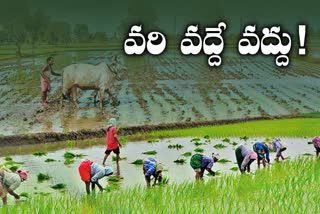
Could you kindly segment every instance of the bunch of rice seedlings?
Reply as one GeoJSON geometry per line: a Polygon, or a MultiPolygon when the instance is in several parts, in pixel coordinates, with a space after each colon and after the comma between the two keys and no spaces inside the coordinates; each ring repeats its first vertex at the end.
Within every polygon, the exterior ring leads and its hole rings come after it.
{"type": "Polygon", "coordinates": [[[223,163],[232,162],[230,160],[226,159],[220,159],[216,162],[218,163],[225,164],[223,163]]]}
{"type": "Polygon", "coordinates": [[[51,162],[55,162],[57,160],[53,159],[48,158],[48,159],[45,160],[46,163],[51,162]]]}
{"type": "Polygon", "coordinates": [[[229,138],[225,138],[221,141],[228,143],[232,142],[231,141],[229,138]]]}
{"type": "Polygon", "coordinates": [[[203,153],[205,150],[202,148],[199,147],[194,150],[194,151],[198,153],[203,153]]]}
{"type": "Polygon", "coordinates": [[[229,169],[232,171],[238,171],[240,169],[236,166],[229,169]]]}
{"type": "Polygon", "coordinates": [[[184,146],[180,144],[175,144],[173,145],[168,145],[168,148],[171,149],[177,149],[178,150],[183,148],[184,146]]]}
{"type": "Polygon", "coordinates": [[[49,186],[53,189],[60,190],[65,188],[66,186],[66,184],[61,183],[57,183],[59,184],[56,184],[52,186],[49,186]]]}
{"type": "MultiPolygon", "coordinates": [[[[127,160],[127,157],[119,157],[119,161],[126,160],[127,160]]],[[[112,161],[116,161],[117,159],[117,157],[116,156],[112,156],[112,161]]]]}
{"type": "Polygon", "coordinates": [[[192,152],[186,152],[182,154],[182,156],[187,157],[188,157],[192,156],[192,152]]]}
{"type": "Polygon", "coordinates": [[[138,159],[130,163],[133,164],[138,165],[142,165],[143,164],[143,160],[142,159],[138,159]]]}
{"type": "Polygon", "coordinates": [[[185,164],[186,162],[186,160],[182,158],[179,159],[179,158],[175,160],[174,159],[174,163],[179,164],[185,164]]]}
{"type": "Polygon", "coordinates": [[[227,147],[228,146],[226,146],[222,144],[217,144],[213,146],[215,149],[223,149],[227,147]]]}
{"type": "Polygon", "coordinates": [[[242,136],[241,138],[240,136],[240,140],[242,140],[246,141],[250,138],[246,136],[242,136]]]}
{"type": "Polygon", "coordinates": [[[42,157],[40,156],[45,156],[49,153],[42,151],[37,151],[39,152],[34,152],[33,155],[35,156],[42,157]]]}
{"type": "Polygon", "coordinates": [[[157,139],[151,138],[153,139],[148,139],[147,142],[150,143],[156,143],[160,141],[157,139]]]}
{"type": "Polygon", "coordinates": [[[39,173],[37,176],[37,178],[38,182],[42,182],[46,180],[49,180],[50,178],[51,177],[47,174],[39,173]]]}
{"type": "Polygon", "coordinates": [[[151,150],[153,151],[147,151],[142,153],[142,154],[149,155],[156,155],[157,153],[157,151],[155,150],[151,150]]]}

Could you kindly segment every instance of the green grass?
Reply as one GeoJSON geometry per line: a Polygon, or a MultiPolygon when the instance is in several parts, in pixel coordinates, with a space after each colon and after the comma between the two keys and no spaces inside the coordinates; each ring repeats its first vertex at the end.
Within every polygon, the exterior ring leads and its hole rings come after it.
{"type": "Polygon", "coordinates": [[[39,173],[37,176],[37,181],[39,182],[43,182],[43,181],[51,179],[49,178],[51,177],[47,174],[39,173]]]}
{"type": "Polygon", "coordinates": [[[320,118],[295,118],[293,119],[285,119],[265,120],[245,122],[225,125],[205,126],[193,128],[179,129],[169,130],[153,131],[145,133],[140,133],[130,136],[129,140],[137,140],[147,138],[157,138],[180,137],[198,137],[206,135],[210,135],[211,138],[240,137],[246,136],[249,137],[259,137],[263,136],[276,137],[311,137],[315,136],[319,134],[320,124],[320,118]]]}
{"type": "Polygon", "coordinates": [[[142,153],[142,154],[149,155],[156,155],[157,153],[157,151],[155,150],[151,150],[153,151],[147,151],[142,153]]]}
{"type": "Polygon", "coordinates": [[[149,189],[139,186],[119,190],[115,189],[105,194],[93,194],[89,197],[85,195],[85,190],[82,191],[83,197],[74,197],[74,194],[70,194],[66,193],[57,197],[50,195],[46,197],[39,195],[32,195],[23,203],[10,206],[5,206],[0,208],[0,213],[50,213],[54,211],[56,213],[65,213],[66,209],[70,213],[85,213],[89,214],[106,212],[106,203],[108,206],[108,213],[218,213],[320,213],[320,208],[319,203],[320,197],[319,192],[320,160],[309,157],[278,163],[274,163],[270,169],[263,169],[259,170],[253,175],[232,175],[222,174],[218,180],[216,177],[209,178],[207,182],[190,182],[179,184],[171,183],[167,185],[154,187],[149,189]]]}

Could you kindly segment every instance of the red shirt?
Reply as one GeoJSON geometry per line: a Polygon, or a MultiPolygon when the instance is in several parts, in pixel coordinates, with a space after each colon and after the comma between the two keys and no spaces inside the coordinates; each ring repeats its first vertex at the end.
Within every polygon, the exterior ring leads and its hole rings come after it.
{"type": "Polygon", "coordinates": [[[118,136],[117,131],[117,129],[113,126],[111,127],[110,127],[106,133],[106,140],[107,146],[107,150],[113,150],[118,148],[119,147],[119,143],[117,139],[114,137],[115,135],[118,136]]]}
{"type": "Polygon", "coordinates": [[[84,160],[86,161],[81,162],[79,167],[78,169],[81,179],[85,182],[90,182],[91,176],[90,171],[91,173],[91,166],[93,162],[89,160],[84,160]]]}

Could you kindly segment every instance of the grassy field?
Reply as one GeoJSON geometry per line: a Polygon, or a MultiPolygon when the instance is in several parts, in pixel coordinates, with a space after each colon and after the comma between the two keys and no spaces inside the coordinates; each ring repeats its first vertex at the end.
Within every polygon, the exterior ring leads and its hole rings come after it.
{"type": "Polygon", "coordinates": [[[248,122],[224,125],[210,126],[206,126],[194,128],[167,130],[136,134],[128,137],[129,140],[145,139],[150,138],[157,138],[180,137],[202,137],[208,135],[212,138],[233,137],[237,137],[246,136],[250,137],[257,136],[280,137],[311,137],[319,134],[320,124],[320,118],[297,118],[293,119],[284,119],[270,120],[252,121],[248,122]]]}
{"type": "Polygon", "coordinates": [[[15,206],[8,206],[0,209],[0,213],[65,213],[66,209],[68,213],[177,213],[242,213],[246,212],[259,213],[320,213],[320,207],[318,203],[320,199],[318,184],[320,172],[319,171],[319,159],[315,160],[312,158],[297,158],[299,159],[274,164],[272,168],[258,171],[254,174],[238,176],[226,175],[212,179],[205,183],[197,183],[191,182],[178,185],[174,184],[170,184],[146,190],[144,187],[137,187],[120,191],[115,190],[102,194],[93,195],[89,197],[84,196],[78,199],[71,195],[66,194],[60,197],[56,198],[40,196],[31,196],[26,202],[20,203],[15,206]]]}

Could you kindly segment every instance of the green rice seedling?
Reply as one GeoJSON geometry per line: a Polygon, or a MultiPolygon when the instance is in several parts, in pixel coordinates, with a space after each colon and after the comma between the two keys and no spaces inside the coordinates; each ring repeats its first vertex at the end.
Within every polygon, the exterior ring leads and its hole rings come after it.
{"type": "Polygon", "coordinates": [[[66,186],[66,184],[61,183],[57,183],[59,184],[56,184],[52,186],[50,186],[51,188],[57,190],[61,190],[65,188],[66,186]]]}
{"type": "Polygon", "coordinates": [[[143,160],[142,159],[138,159],[130,163],[133,164],[138,165],[142,165],[143,164],[143,160]]]}
{"type": "Polygon", "coordinates": [[[232,171],[238,171],[240,169],[236,166],[229,169],[232,171]]]}
{"type": "Polygon", "coordinates": [[[225,138],[221,141],[228,143],[232,142],[231,141],[229,138],[225,138]]]}
{"type": "Polygon", "coordinates": [[[307,156],[313,156],[313,154],[309,153],[305,153],[302,155],[307,156]]]}
{"type": "MultiPolygon", "coordinates": [[[[120,161],[125,160],[127,160],[127,157],[120,157],[119,159],[120,161]]],[[[117,157],[116,156],[112,156],[112,161],[116,161],[117,159],[117,157]]]]}
{"type": "Polygon", "coordinates": [[[9,168],[12,172],[16,172],[18,170],[18,166],[12,165],[14,166],[9,167],[9,168]]]}
{"type": "Polygon", "coordinates": [[[223,164],[228,162],[232,162],[230,160],[226,159],[220,159],[216,162],[223,164]]]}
{"type": "Polygon", "coordinates": [[[36,156],[41,157],[42,156],[46,156],[47,154],[47,152],[41,151],[37,152],[34,152],[33,155],[36,156]]]}
{"type": "Polygon", "coordinates": [[[192,156],[192,152],[186,152],[182,154],[182,156],[187,157],[188,157],[192,156]]]}
{"type": "Polygon", "coordinates": [[[203,153],[205,150],[202,148],[199,147],[194,150],[194,151],[198,153],[203,153]]]}
{"type": "Polygon", "coordinates": [[[25,163],[23,162],[18,162],[11,160],[9,161],[7,161],[3,164],[6,166],[19,165],[21,165],[25,163]]]}
{"type": "Polygon", "coordinates": [[[190,142],[197,142],[202,140],[199,138],[194,138],[190,140],[192,141],[190,142]]]}
{"type": "Polygon", "coordinates": [[[178,150],[183,148],[184,146],[180,144],[175,144],[173,145],[168,145],[168,148],[171,149],[177,149],[178,150]]]}
{"type": "Polygon", "coordinates": [[[82,158],[86,156],[87,156],[87,155],[80,153],[79,154],[75,154],[75,157],[78,158],[82,158]]]}
{"type": "Polygon", "coordinates": [[[64,164],[67,165],[73,164],[75,161],[75,160],[70,158],[66,158],[64,161],[64,164]]]}
{"type": "Polygon", "coordinates": [[[169,181],[169,178],[165,176],[163,176],[161,182],[157,184],[161,186],[162,185],[168,185],[169,181]]]}
{"type": "Polygon", "coordinates": [[[198,141],[196,141],[195,140],[194,145],[197,146],[203,145],[203,143],[198,141]]]}
{"type": "Polygon", "coordinates": [[[246,136],[242,136],[241,138],[240,136],[240,140],[242,140],[246,141],[250,138],[246,136]]]}
{"type": "Polygon", "coordinates": [[[45,162],[48,162],[46,163],[51,162],[55,162],[57,160],[53,159],[48,158],[48,159],[45,160],[45,162]]]}
{"type": "Polygon", "coordinates": [[[29,198],[27,197],[29,197],[29,193],[25,192],[23,192],[18,195],[21,197],[29,198]]]}
{"type": "Polygon", "coordinates": [[[150,143],[156,143],[160,141],[157,139],[151,138],[153,139],[148,139],[147,142],[150,143]]]}
{"type": "Polygon", "coordinates": [[[37,195],[41,195],[40,196],[46,197],[52,194],[49,192],[36,192],[33,194],[37,195]]]}
{"type": "Polygon", "coordinates": [[[204,138],[205,139],[210,139],[210,136],[209,135],[205,135],[204,138]]]}
{"type": "Polygon", "coordinates": [[[108,177],[107,181],[108,179],[108,182],[113,182],[117,183],[121,181],[122,180],[124,179],[120,177],[119,179],[119,177],[111,176],[112,177],[108,177]]]}
{"type": "Polygon", "coordinates": [[[5,157],[4,160],[7,161],[12,161],[14,160],[10,157],[5,157]]]}
{"type": "Polygon", "coordinates": [[[173,161],[173,162],[177,164],[185,164],[186,163],[186,159],[180,158],[179,160],[179,158],[173,161]]]}
{"type": "Polygon", "coordinates": [[[70,152],[65,152],[64,154],[64,158],[67,159],[72,159],[76,157],[76,155],[70,152]]]}
{"type": "Polygon", "coordinates": [[[213,146],[215,149],[223,149],[227,147],[228,146],[226,146],[222,144],[217,144],[213,146]]]}
{"type": "Polygon", "coordinates": [[[51,179],[49,178],[51,177],[47,174],[39,173],[37,176],[37,181],[39,182],[43,182],[43,181],[51,179]]]}
{"type": "Polygon", "coordinates": [[[147,151],[142,153],[142,154],[149,155],[156,155],[157,153],[157,151],[155,150],[151,150],[153,151],[147,151]]]}

